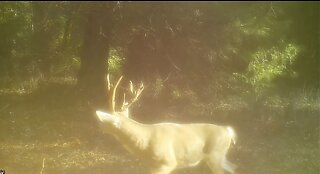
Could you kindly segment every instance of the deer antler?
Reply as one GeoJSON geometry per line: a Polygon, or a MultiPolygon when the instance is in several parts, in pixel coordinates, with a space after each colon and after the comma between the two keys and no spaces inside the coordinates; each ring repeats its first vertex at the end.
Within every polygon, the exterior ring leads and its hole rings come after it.
{"type": "Polygon", "coordinates": [[[125,93],[124,95],[123,104],[121,108],[121,110],[125,110],[129,108],[132,104],[138,100],[138,98],[141,94],[144,89],[144,86],[142,82],[140,84],[139,88],[136,90],[134,90],[134,87],[132,81],[130,81],[130,91],[131,95],[135,96],[131,99],[131,101],[130,102],[126,102],[125,97],[125,93]]]}
{"type": "Polygon", "coordinates": [[[117,112],[115,110],[115,106],[116,92],[119,85],[123,77],[123,76],[120,77],[117,82],[114,86],[111,84],[109,74],[107,76],[107,81],[108,103],[109,104],[108,108],[109,112],[113,113],[117,112]]]}
{"type": "MultiPolygon", "coordinates": [[[[107,76],[107,80],[108,106],[108,112],[113,113],[119,112],[117,111],[116,110],[116,100],[117,90],[120,83],[123,78],[123,76],[120,77],[117,81],[115,85],[114,85],[111,83],[109,73],[107,76]]],[[[126,101],[126,95],[124,92],[123,99],[123,103],[121,107],[120,108],[121,110],[119,111],[123,112],[123,111],[127,112],[127,117],[129,114],[129,108],[132,104],[138,100],[138,98],[141,94],[144,89],[144,86],[142,82],[140,84],[139,88],[135,90],[133,84],[131,80],[130,82],[129,90],[130,98],[131,98],[130,101],[126,101]]]]}

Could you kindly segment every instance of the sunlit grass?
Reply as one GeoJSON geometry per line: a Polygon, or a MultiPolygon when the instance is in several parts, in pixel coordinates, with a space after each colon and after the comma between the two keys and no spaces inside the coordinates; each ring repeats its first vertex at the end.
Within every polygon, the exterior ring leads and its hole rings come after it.
{"type": "Polygon", "coordinates": [[[53,171],[62,171],[69,170],[72,174],[71,170],[82,169],[86,169],[90,168],[94,171],[96,167],[100,168],[103,164],[106,168],[109,166],[121,164],[125,165],[129,165],[130,161],[125,159],[128,158],[123,154],[119,155],[98,149],[86,149],[84,144],[76,142],[69,142],[66,140],[65,142],[55,143],[46,143],[40,142],[12,144],[4,143],[0,143],[1,158],[6,160],[0,166],[9,173],[19,173],[24,170],[24,173],[34,173],[30,171],[38,168],[39,170],[43,164],[43,160],[45,160],[45,173],[54,173],[53,171]]]}

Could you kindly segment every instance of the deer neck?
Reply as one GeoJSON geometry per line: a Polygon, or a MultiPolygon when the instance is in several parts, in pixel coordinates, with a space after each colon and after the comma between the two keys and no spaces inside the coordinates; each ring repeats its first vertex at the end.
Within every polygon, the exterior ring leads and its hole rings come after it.
{"type": "Polygon", "coordinates": [[[135,121],[129,118],[123,118],[125,119],[121,119],[119,126],[114,134],[117,139],[121,142],[126,149],[132,153],[139,152],[140,152],[147,148],[149,143],[150,135],[150,131],[147,126],[141,123],[135,121]]]}

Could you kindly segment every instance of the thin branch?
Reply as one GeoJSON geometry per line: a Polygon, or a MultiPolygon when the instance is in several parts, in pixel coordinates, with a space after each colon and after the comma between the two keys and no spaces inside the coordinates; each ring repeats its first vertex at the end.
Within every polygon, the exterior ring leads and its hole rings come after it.
{"type": "Polygon", "coordinates": [[[40,174],[44,174],[43,173],[45,166],[45,158],[43,158],[42,164],[42,168],[40,172],[40,174]]]}
{"type": "Polygon", "coordinates": [[[0,112],[4,111],[6,109],[10,106],[10,104],[6,104],[5,106],[0,109],[0,112]]]}
{"type": "Polygon", "coordinates": [[[178,70],[178,71],[182,71],[181,68],[180,68],[175,64],[171,58],[168,58],[168,59],[174,68],[178,70]]]}
{"type": "Polygon", "coordinates": [[[276,13],[273,7],[273,3],[271,1],[270,6],[270,8],[272,11],[275,17],[277,17],[276,13]]]}

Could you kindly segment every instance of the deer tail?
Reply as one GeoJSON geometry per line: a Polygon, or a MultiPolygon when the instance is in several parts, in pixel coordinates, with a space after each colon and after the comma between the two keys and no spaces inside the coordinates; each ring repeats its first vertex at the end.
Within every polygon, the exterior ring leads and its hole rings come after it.
{"type": "Polygon", "coordinates": [[[231,127],[227,127],[227,130],[232,142],[233,142],[234,145],[236,142],[236,136],[235,132],[231,127]]]}

